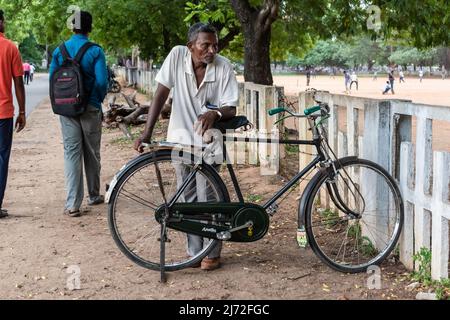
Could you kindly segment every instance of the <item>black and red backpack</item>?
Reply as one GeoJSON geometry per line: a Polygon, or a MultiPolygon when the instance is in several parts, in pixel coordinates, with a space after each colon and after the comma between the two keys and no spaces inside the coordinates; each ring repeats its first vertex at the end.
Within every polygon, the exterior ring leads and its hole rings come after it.
{"type": "Polygon", "coordinates": [[[84,55],[90,47],[99,45],[87,41],[80,49],[75,57],[76,58],[71,58],[64,43],[59,46],[63,59],[62,64],[53,73],[50,80],[50,96],[52,108],[55,114],[71,117],[75,117],[84,113],[88,104],[91,91],[85,86],[85,76],[81,66],[81,62],[84,55]]]}

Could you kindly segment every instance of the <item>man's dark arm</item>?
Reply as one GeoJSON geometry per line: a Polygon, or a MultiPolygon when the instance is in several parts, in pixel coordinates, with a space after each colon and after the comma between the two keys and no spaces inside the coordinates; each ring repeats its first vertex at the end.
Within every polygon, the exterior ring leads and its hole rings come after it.
{"type": "Polygon", "coordinates": [[[170,93],[170,89],[160,84],[159,84],[151,104],[149,108],[146,126],[140,138],[137,139],[134,144],[134,148],[139,152],[143,152],[142,142],[150,142],[154,127],[157,121],[163,107],[170,93]]]}
{"type": "Polygon", "coordinates": [[[18,76],[20,77],[14,77],[14,82],[16,95],[19,106],[19,114],[17,118],[15,128],[16,126],[16,132],[18,132],[22,131],[26,124],[25,105],[25,90],[22,76],[18,76]]]}

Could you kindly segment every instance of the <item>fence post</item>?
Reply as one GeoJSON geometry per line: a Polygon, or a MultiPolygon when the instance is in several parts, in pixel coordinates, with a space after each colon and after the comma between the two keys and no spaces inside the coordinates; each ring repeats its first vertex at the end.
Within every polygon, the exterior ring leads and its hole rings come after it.
{"type": "Polygon", "coordinates": [[[400,241],[400,261],[410,270],[414,270],[414,262],[413,258],[414,252],[414,205],[408,201],[412,193],[413,187],[414,161],[412,143],[410,142],[402,142],[400,148],[400,153],[399,157],[400,161],[399,169],[400,167],[399,177],[400,185],[404,200],[404,223],[400,241]]]}
{"type": "Polygon", "coordinates": [[[443,203],[448,203],[449,168],[450,158],[450,154],[442,152],[434,152],[434,170],[433,189],[432,210],[433,214],[432,225],[432,263],[431,270],[433,279],[438,280],[442,278],[448,278],[449,258],[449,220],[444,217],[442,213],[447,212],[450,216],[450,205],[446,205],[443,203]]]}

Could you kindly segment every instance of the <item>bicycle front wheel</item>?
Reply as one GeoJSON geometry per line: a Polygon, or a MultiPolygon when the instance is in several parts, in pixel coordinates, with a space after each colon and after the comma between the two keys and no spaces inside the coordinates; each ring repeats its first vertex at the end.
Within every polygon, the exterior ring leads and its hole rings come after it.
{"type": "Polygon", "coordinates": [[[312,249],[321,260],[334,269],[343,272],[353,273],[366,271],[369,266],[378,265],[386,259],[395,247],[402,229],[404,210],[402,198],[397,184],[387,171],[377,164],[367,160],[352,158],[345,158],[337,161],[331,166],[320,173],[310,182],[315,184],[310,192],[306,209],[305,224],[308,239],[312,249]]]}
{"type": "MultiPolygon", "coordinates": [[[[172,154],[171,150],[160,150],[143,156],[142,160],[137,162],[126,171],[117,182],[111,195],[108,218],[111,232],[116,243],[121,251],[134,262],[143,267],[154,270],[160,270],[161,236],[161,225],[156,218],[156,211],[165,203],[157,179],[155,165],[156,161],[160,172],[167,201],[173,197],[178,187],[183,181],[193,167],[193,163],[185,164],[184,159],[191,159],[190,155],[185,154],[178,157],[172,154]]],[[[189,186],[177,202],[229,202],[229,197],[225,186],[211,166],[205,164],[199,167],[193,182],[189,186]]],[[[202,250],[191,256],[187,252],[187,237],[186,233],[167,228],[165,250],[165,271],[173,271],[185,268],[200,261],[218,244],[218,240],[204,239],[204,246],[202,250]]]]}

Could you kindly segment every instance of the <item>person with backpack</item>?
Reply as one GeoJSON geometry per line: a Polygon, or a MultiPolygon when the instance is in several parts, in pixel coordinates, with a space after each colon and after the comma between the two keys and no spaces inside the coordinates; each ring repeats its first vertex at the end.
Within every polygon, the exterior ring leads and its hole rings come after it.
{"type": "Polygon", "coordinates": [[[19,113],[16,120],[16,132],[20,132],[26,125],[25,106],[25,91],[23,79],[23,68],[21,56],[15,44],[4,37],[5,28],[4,12],[0,10],[0,218],[6,218],[9,212],[2,207],[7,181],[9,162],[13,138],[14,122],[14,107],[12,89],[12,83],[14,81],[15,93],[19,107],[19,113]]]}
{"type": "Polygon", "coordinates": [[[100,193],[100,172],[101,168],[100,153],[102,126],[102,103],[107,93],[107,72],[105,55],[101,47],[88,41],[88,35],[92,29],[92,15],[85,11],[80,11],[79,16],[72,21],[74,35],[68,40],[55,49],[50,69],[50,95],[53,111],[60,116],[64,148],[65,177],[67,194],[64,213],[71,217],[81,216],[80,208],[84,197],[83,180],[83,163],[85,172],[88,191],[88,205],[96,205],[104,202],[104,197],[100,193]]]}

